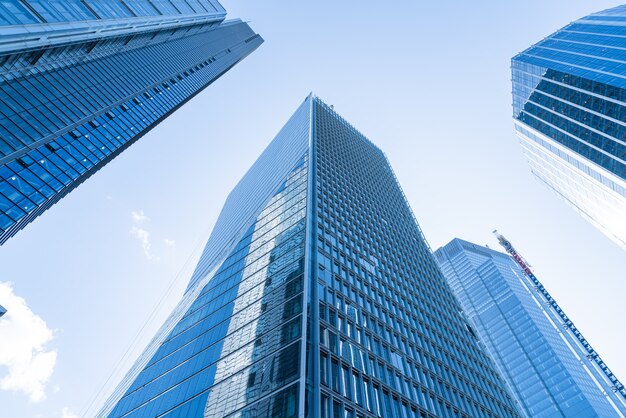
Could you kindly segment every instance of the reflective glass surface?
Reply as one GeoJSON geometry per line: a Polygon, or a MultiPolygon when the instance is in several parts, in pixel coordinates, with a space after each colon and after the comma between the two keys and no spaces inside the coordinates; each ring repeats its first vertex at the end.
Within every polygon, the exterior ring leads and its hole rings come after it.
{"type": "Polygon", "coordinates": [[[263,41],[247,24],[238,20],[220,23],[208,23],[77,43],[55,46],[37,50],[0,55],[0,245],[178,108],[258,47],[263,41]]]}
{"type": "Polygon", "coordinates": [[[494,366],[468,328],[457,303],[441,275],[384,154],[318,98],[309,96],[228,198],[180,304],[98,416],[117,417],[203,417],[272,418],[304,416],[329,418],[368,417],[518,417],[518,412],[494,366]]]}
{"type": "Polygon", "coordinates": [[[98,416],[175,417],[297,417],[301,409],[302,374],[304,346],[302,340],[304,321],[306,218],[308,191],[309,110],[311,101],[306,100],[230,194],[180,304],[102,410],[98,416]]]}
{"type": "Polygon", "coordinates": [[[435,253],[444,274],[470,320],[473,328],[487,348],[521,407],[527,417],[623,417],[626,412],[625,400],[613,391],[612,385],[596,367],[574,337],[560,330],[562,321],[552,307],[533,290],[533,284],[524,275],[517,263],[510,256],[456,238],[435,253]]]}
{"type": "Polygon", "coordinates": [[[65,22],[91,20],[127,18],[146,16],[205,14],[220,12],[224,12],[223,7],[215,0],[63,0],[2,0],[0,4],[0,26],[6,25],[65,22]]]}
{"type": "MultiPolygon", "coordinates": [[[[149,417],[162,416],[186,416],[224,417],[264,398],[268,398],[264,408],[269,410],[285,396],[291,405],[281,417],[297,417],[298,391],[290,390],[298,385],[300,370],[304,277],[305,212],[307,188],[306,164],[303,160],[290,175],[279,192],[270,200],[253,225],[239,242],[173,329],[112,411],[109,416],[149,417]]],[[[247,409],[261,413],[258,405],[247,409]]]]}
{"type": "Polygon", "coordinates": [[[579,19],[512,58],[513,108],[516,131],[535,176],[550,187],[618,244],[626,248],[626,226],[623,221],[626,214],[626,5],[579,19]]]}
{"type": "Polygon", "coordinates": [[[316,200],[315,240],[316,252],[313,303],[318,312],[310,321],[313,338],[310,348],[315,372],[309,379],[310,403],[319,404],[319,409],[308,416],[333,418],[354,417],[510,417],[518,415],[498,374],[467,328],[454,298],[441,275],[385,155],[374,145],[319,99],[314,106],[314,136],[316,200]]]}

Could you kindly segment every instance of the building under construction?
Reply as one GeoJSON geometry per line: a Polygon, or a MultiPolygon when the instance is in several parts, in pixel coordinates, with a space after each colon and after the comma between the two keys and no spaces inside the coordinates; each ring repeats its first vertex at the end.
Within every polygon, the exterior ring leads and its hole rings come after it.
{"type": "Polygon", "coordinates": [[[509,255],[456,238],[435,253],[443,272],[480,339],[487,349],[508,384],[522,411],[529,417],[626,417],[626,393],[622,385],[532,272],[528,264],[505,238],[494,231],[509,255]]]}

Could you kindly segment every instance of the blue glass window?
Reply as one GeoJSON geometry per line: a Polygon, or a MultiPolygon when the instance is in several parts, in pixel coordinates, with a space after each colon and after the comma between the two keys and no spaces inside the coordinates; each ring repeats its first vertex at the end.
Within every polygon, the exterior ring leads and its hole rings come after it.
{"type": "Polygon", "coordinates": [[[95,19],[95,16],[82,4],[80,0],[29,0],[28,2],[32,8],[48,22],[62,22],[95,19]]]}
{"type": "Polygon", "coordinates": [[[125,0],[125,2],[135,15],[140,16],[152,16],[159,15],[160,13],[150,1],[144,0],[125,0]]]}
{"type": "Polygon", "coordinates": [[[38,21],[23,5],[19,0],[0,0],[0,25],[4,26],[7,25],[12,25],[27,24],[38,23],[38,21]]]}
{"type": "Polygon", "coordinates": [[[118,0],[84,0],[87,5],[98,14],[101,19],[121,18],[134,16],[132,12],[118,0]]]}

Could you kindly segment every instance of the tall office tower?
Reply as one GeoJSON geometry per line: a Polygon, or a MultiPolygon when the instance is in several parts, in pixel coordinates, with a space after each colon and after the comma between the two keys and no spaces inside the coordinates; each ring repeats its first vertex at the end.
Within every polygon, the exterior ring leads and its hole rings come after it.
{"type": "Polygon", "coordinates": [[[535,177],[552,189],[589,221],[626,250],[626,135],[626,65],[624,54],[626,47],[626,5],[591,15],[575,21],[516,56],[512,60],[513,100],[513,116],[517,135],[535,177]]]}
{"type": "Polygon", "coordinates": [[[626,405],[623,394],[615,390],[615,386],[598,367],[580,341],[585,339],[567,331],[571,321],[566,324],[562,321],[564,314],[551,297],[544,297],[540,291],[544,287],[532,282],[513,259],[507,255],[460,239],[455,239],[434,253],[442,270],[478,335],[497,365],[524,413],[528,418],[581,417],[625,417],[626,405]]]}
{"type": "Polygon", "coordinates": [[[225,11],[216,0],[9,0],[0,2],[0,158],[0,245],[59,200],[260,45],[263,41],[247,24],[238,20],[224,21],[225,11]]]}
{"type": "Polygon", "coordinates": [[[494,366],[468,328],[453,295],[440,272],[384,154],[322,101],[310,95],[230,194],[180,304],[98,416],[107,417],[258,417],[286,418],[295,417],[351,418],[362,417],[519,417],[514,404],[494,366]]]}

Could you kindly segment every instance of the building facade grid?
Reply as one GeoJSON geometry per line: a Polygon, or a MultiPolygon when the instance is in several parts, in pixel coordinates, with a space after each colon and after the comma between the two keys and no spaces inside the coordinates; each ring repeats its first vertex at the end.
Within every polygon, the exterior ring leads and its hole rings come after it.
{"type": "Polygon", "coordinates": [[[99,416],[116,417],[290,417],[302,416],[330,418],[417,417],[518,417],[517,410],[495,367],[472,334],[434,260],[384,154],[317,97],[309,96],[229,197],[181,303],[184,308],[178,309],[99,416]]]}
{"type": "Polygon", "coordinates": [[[501,389],[498,376],[489,366],[489,362],[469,334],[424,240],[384,154],[361,134],[321,101],[316,101],[314,106],[316,166],[318,297],[321,405],[320,417],[396,416],[401,417],[443,416],[516,416],[506,390],[501,389]]]}
{"type": "MultiPolygon", "coordinates": [[[[32,48],[27,46],[28,33],[18,36],[20,49],[0,51],[0,246],[7,240],[172,113],[257,48],[264,40],[240,20],[224,21],[223,9],[209,6],[215,2],[171,2],[172,7],[180,3],[179,9],[194,7],[194,14],[207,17],[203,22],[181,22],[165,27],[152,28],[146,24],[123,35],[112,35],[104,30],[94,39],[77,39],[49,43],[32,48]]],[[[47,39],[63,39],[64,29],[40,21],[32,25],[0,26],[0,35],[11,37],[14,30],[28,28],[38,32],[46,25],[47,39]]],[[[152,3],[146,0],[133,2],[112,1],[98,3],[100,7],[140,7],[147,10],[152,3]]],[[[33,2],[29,10],[43,7],[73,10],[78,7],[71,2],[33,2]]],[[[114,26],[125,19],[133,22],[141,18],[137,11],[137,16],[112,15],[103,20],[114,26]]],[[[69,11],[63,11],[56,18],[70,19],[69,11]]],[[[161,1],[159,7],[165,7],[170,1],[161,1]]]]}
{"type": "Polygon", "coordinates": [[[517,263],[508,255],[456,238],[434,253],[457,298],[468,317],[471,325],[494,360],[526,417],[626,417],[626,404],[623,397],[615,392],[613,385],[597,368],[574,336],[570,335],[552,306],[543,299],[517,263]]]}
{"type": "Polygon", "coordinates": [[[626,181],[626,6],[619,6],[580,19],[568,25],[519,54],[512,59],[513,111],[516,132],[534,174],[540,181],[552,189],[583,216],[619,245],[626,248],[626,181]]]}

